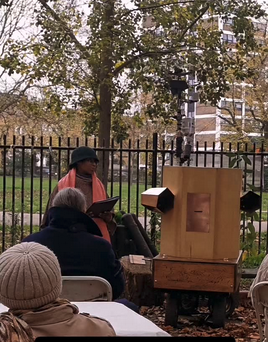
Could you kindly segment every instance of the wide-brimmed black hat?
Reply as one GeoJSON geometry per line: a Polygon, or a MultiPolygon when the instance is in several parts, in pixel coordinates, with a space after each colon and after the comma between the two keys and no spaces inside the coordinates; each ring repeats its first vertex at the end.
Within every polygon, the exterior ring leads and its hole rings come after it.
{"type": "Polygon", "coordinates": [[[73,168],[75,164],[79,162],[89,158],[94,159],[97,161],[99,161],[99,160],[95,151],[95,150],[86,146],[82,146],[77,148],[72,152],[71,158],[71,162],[69,165],[69,169],[73,168]]]}

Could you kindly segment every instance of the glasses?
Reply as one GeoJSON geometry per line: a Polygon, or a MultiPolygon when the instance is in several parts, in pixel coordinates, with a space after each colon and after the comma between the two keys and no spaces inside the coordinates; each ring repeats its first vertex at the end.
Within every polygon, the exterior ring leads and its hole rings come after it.
{"type": "Polygon", "coordinates": [[[95,159],[92,158],[88,158],[83,161],[87,161],[91,163],[92,164],[94,164],[98,165],[99,161],[95,159]]]}

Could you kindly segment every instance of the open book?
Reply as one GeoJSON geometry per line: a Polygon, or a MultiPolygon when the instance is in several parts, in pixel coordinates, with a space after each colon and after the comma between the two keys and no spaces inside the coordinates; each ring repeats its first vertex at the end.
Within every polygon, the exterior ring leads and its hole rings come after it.
{"type": "Polygon", "coordinates": [[[115,197],[108,198],[108,199],[96,202],[95,202],[87,209],[87,213],[94,213],[92,214],[96,217],[100,215],[99,214],[108,211],[106,212],[110,212],[112,210],[119,199],[120,198],[119,196],[115,196],[115,197]]]}

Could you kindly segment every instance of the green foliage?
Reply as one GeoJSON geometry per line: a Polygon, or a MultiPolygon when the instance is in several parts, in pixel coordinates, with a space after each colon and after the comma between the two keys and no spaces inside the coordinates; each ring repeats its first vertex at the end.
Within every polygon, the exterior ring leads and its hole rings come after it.
{"type": "Polygon", "coordinates": [[[121,211],[116,211],[115,214],[114,219],[117,224],[117,225],[121,225],[123,224],[122,219],[122,217],[124,213],[121,211]]]}
{"type": "Polygon", "coordinates": [[[242,264],[243,268],[254,268],[259,267],[263,259],[266,255],[266,253],[264,252],[261,253],[256,255],[251,255],[246,257],[242,264]]]}
{"type": "MultiPolygon", "coordinates": [[[[20,220],[19,215],[18,213],[14,213],[14,222],[13,226],[10,227],[11,240],[11,244],[14,245],[19,242],[21,229],[20,224],[20,220]]],[[[10,216],[12,215],[10,214],[9,214],[10,216]]]]}
{"type": "Polygon", "coordinates": [[[161,221],[161,216],[160,214],[155,212],[151,212],[151,217],[149,222],[150,230],[150,237],[152,241],[156,244],[157,244],[157,236],[159,231],[160,233],[161,221]]]}
{"type": "MultiPolygon", "coordinates": [[[[245,226],[245,228],[243,228],[243,225],[241,225],[241,229],[245,229],[244,230],[244,238],[242,234],[241,242],[241,246],[242,250],[247,252],[246,255],[254,257],[258,255],[258,251],[257,240],[256,242],[257,235],[255,231],[255,228],[253,224],[250,220],[247,220],[245,226]]],[[[242,216],[244,219],[244,215],[245,215],[243,212],[242,216]]]]}
{"type": "MultiPolygon", "coordinates": [[[[30,23],[38,28],[38,34],[29,35],[24,39],[10,39],[6,42],[0,64],[10,76],[16,73],[26,76],[32,87],[39,85],[41,81],[47,83],[47,87],[43,87],[48,109],[58,113],[68,106],[86,113],[85,132],[89,134],[99,132],[99,138],[109,138],[111,126],[116,139],[120,141],[126,136],[127,126],[122,115],[130,110],[130,103],[142,96],[150,95],[150,100],[146,102],[144,111],[147,116],[155,120],[162,118],[167,125],[177,106],[176,100],[170,94],[168,76],[177,67],[194,70],[200,82],[199,90],[201,101],[215,104],[229,88],[228,82],[230,75],[241,81],[247,77],[251,71],[244,62],[256,47],[252,24],[248,18],[258,18],[265,14],[256,0],[226,1],[208,1],[198,0],[186,2],[182,5],[178,2],[146,0],[130,0],[131,10],[121,0],[88,0],[86,6],[80,1],[50,1],[38,0],[30,23]],[[235,15],[233,29],[237,40],[235,56],[230,57],[229,48],[220,38],[221,33],[212,24],[205,28],[201,20],[208,13],[226,18],[231,14],[235,15]],[[150,27],[142,27],[141,22],[151,16],[154,24],[150,27]]],[[[140,115],[140,108],[135,111],[134,115],[140,115]]],[[[208,22],[213,22],[212,16],[208,22]]]]}
{"type": "MultiPolygon", "coordinates": [[[[39,159],[37,158],[35,150],[33,153],[33,157],[30,155],[32,154],[28,152],[24,152],[24,156],[22,150],[20,150],[16,149],[14,155],[15,163],[14,167],[15,175],[20,175],[22,170],[22,162],[24,158],[24,174],[27,174],[31,172],[32,159],[33,158],[33,165],[35,166],[39,159]]],[[[6,175],[12,175],[13,173],[13,152],[9,151],[9,152],[6,157],[6,175]]]]}
{"type": "MultiPolygon", "coordinates": [[[[12,246],[21,242],[21,238],[23,238],[31,234],[32,233],[38,232],[40,229],[40,227],[36,225],[32,226],[32,231],[29,225],[24,225],[23,227],[23,231],[22,229],[19,217],[19,213],[14,212],[14,225],[12,226],[5,225],[5,249],[7,249],[12,246]]],[[[2,234],[3,228],[2,224],[1,226],[0,224],[0,234],[2,234]]],[[[0,243],[0,249],[2,249],[2,240],[0,243]]]]}
{"type": "MultiPolygon", "coordinates": [[[[244,264],[251,264],[254,262],[258,263],[259,259],[257,235],[255,228],[252,222],[255,221],[259,221],[259,216],[257,212],[251,213],[241,212],[241,223],[240,227],[243,232],[241,235],[241,248],[244,252],[244,264]]],[[[237,168],[241,167],[239,163],[243,162],[244,164],[243,175],[244,179],[246,174],[254,171],[249,168],[252,164],[250,160],[247,155],[243,154],[242,152],[238,153],[228,153],[227,155],[229,158],[229,168],[237,168]]],[[[260,189],[249,183],[245,185],[253,191],[257,191],[260,189]]]]}

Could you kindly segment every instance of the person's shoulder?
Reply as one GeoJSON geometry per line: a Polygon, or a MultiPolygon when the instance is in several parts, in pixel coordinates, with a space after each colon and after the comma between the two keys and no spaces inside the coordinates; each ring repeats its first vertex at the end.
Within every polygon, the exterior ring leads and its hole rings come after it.
{"type": "Polygon", "coordinates": [[[267,254],[262,261],[259,267],[258,272],[263,270],[263,269],[267,270],[266,269],[268,270],[268,254],[267,254]]]}
{"type": "Polygon", "coordinates": [[[110,322],[105,319],[99,317],[93,316],[87,313],[81,313],[78,315],[78,319],[83,320],[84,320],[85,324],[89,324],[90,326],[91,333],[96,336],[96,335],[105,336],[116,336],[115,330],[114,329],[110,322]]]}
{"type": "Polygon", "coordinates": [[[98,247],[105,249],[110,249],[108,250],[112,249],[112,247],[110,243],[105,239],[102,237],[94,235],[91,234],[93,238],[91,239],[93,239],[95,244],[99,246],[98,247]]]}
{"type": "Polygon", "coordinates": [[[45,228],[41,230],[41,231],[33,233],[24,238],[23,238],[22,242],[36,242],[34,241],[39,240],[39,238],[46,235],[48,231],[48,228],[45,228]]]}

